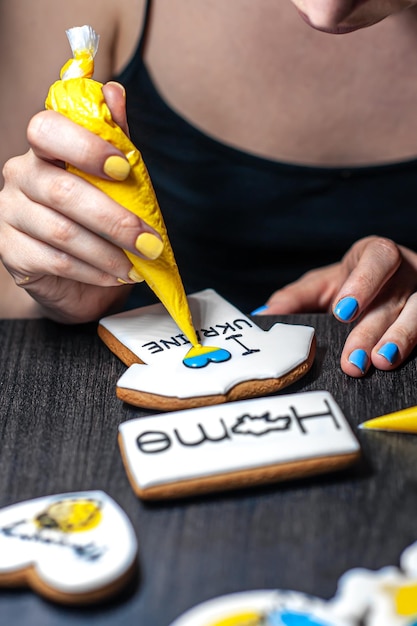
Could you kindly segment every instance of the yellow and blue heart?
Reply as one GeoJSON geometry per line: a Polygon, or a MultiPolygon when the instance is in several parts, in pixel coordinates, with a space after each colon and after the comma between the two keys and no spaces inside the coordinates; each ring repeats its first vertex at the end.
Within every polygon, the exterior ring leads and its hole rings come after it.
{"type": "Polygon", "coordinates": [[[183,360],[184,366],[191,368],[201,368],[205,367],[210,363],[218,363],[228,361],[231,357],[231,353],[225,349],[211,346],[206,347],[199,345],[192,347],[187,353],[183,360]]]}

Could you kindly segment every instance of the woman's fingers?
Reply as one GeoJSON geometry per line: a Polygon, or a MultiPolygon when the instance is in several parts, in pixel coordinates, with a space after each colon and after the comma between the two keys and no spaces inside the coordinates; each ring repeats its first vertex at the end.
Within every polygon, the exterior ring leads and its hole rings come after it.
{"type": "Polygon", "coordinates": [[[347,339],[341,355],[341,368],[348,374],[355,377],[363,376],[369,369],[372,364],[377,368],[387,370],[395,368],[405,360],[417,344],[417,299],[416,295],[417,281],[417,257],[414,253],[385,239],[371,238],[358,243],[346,256],[344,263],[353,268],[335,300],[334,313],[339,320],[346,322],[356,319],[356,324],[347,339]]]}
{"type": "Polygon", "coordinates": [[[35,154],[41,159],[54,162],[69,163],[75,167],[87,173],[111,180],[122,180],[128,176],[130,169],[129,164],[123,153],[100,137],[55,111],[42,111],[34,116],[29,122],[27,132],[28,140],[35,154]],[[118,163],[120,172],[117,177],[108,174],[109,168],[109,163],[118,163]]]}
{"type": "Polygon", "coordinates": [[[412,290],[410,285],[415,278],[409,274],[410,281],[405,283],[400,280],[403,272],[399,272],[399,276],[381,292],[375,302],[361,317],[347,338],[341,357],[341,364],[343,371],[352,376],[359,377],[365,374],[372,364],[379,369],[390,370],[400,365],[410,354],[417,344],[417,294],[412,290]]]}
{"type": "Polygon", "coordinates": [[[120,266],[123,266],[119,272],[119,260],[117,256],[117,249],[112,263],[106,265],[91,257],[91,253],[82,250],[82,240],[73,247],[69,244],[57,247],[44,240],[40,240],[31,235],[9,228],[3,229],[4,239],[7,243],[2,254],[2,262],[14,278],[17,285],[27,288],[45,275],[61,277],[82,283],[107,287],[130,282],[128,277],[128,273],[131,266],[126,258],[121,260],[120,266]]]}
{"type": "MultiPolygon", "coordinates": [[[[9,160],[4,167],[5,186],[0,195],[0,257],[17,284],[25,288],[53,319],[70,322],[88,321],[124,300],[130,288],[119,288],[122,284],[138,282],[143,279],[133,268],[122,249],[146,259],[156,259],[163,245],[158,233],[137,216],[113,200],[97,186],[66,170],[63,166],[67,163],[84,172],[115,185],[122,184],[130,172],[130,165],[124,154],[95,134],[53,111],[43,111],[32,118],[27,133],[31,148],[26,155],[9,160]]],[[[115,122],[128,134],[124,89],[116,83],[109,83],[102,89],[115,122]]]]}
{"type": "Polygon", "coordinates": [[[59,276],[88,284],[104,286],[114,286],[119,284],[132,282],[129,278],[131,264],[122,250],[117,246],[59,212],[31,200],[19,191],[12,192],[8,187],[3,191],[1,207],[2,211],[0,226],[2,245],[1,253],[2,261],[14,278],[18,285],[26,287],[40,277],[47,275],[59,276]]]}
{"type": "Polygon", "coordinates": [[[393,241],[383,238],[371,237],[358,241],[344,257],[342,264],[346,269],[346,279],[336,297],[333,307],[333,313],[341,322],[350,322],[357,318],[375,299],[385,284],[395,273],[401,264],[402,256],[398,247],[393,241]]]}
{"type": "Polygon", "coordinates": [[[124,87],[121,84],[114,81],[110,81],[103,86],[102,90],[107,104],[111,112],[114,121],[124,132],[129,137],[129,133],[126,110],[126,95],[124,87]]]}
{"type": "Polygon", "coordinates": [[[332,310],[338,320],[346,323],[355,322],[343,348],[341,356],[341,367],[344,372],[354,377],[362,377],[372,366],[384,370],[391,370],[400,365],[410,354],[417,344],[417,254],[387,239],[373,236],[360,240],[350,249],[341,262],[309,272],[293,283],[274,293],[267,304],[253,313],[282,314],[332,310]]]}
{"type": "Polygon", "coordinates": [[[387,370],[391,370],[404,361],[410,354],[417,344],[417,293],[413,293],[408,299],[402,311],[380,339],[372,350],[371,357],[372,362],[377,369],[387,370]]]}
{"type": "MultiPolygon", "coordinates": [[[[20,211],[9,212],[8,222],[22,232],[32,232],[38,239],[43,240],[42,230],[45,230],[46,241],[60,249],[61,238],[76,232],[80,237],[82,227],[90,232],[91,236],[96,235],[108,242],[108,252],[114,255],[113,247],[123,248],[146,258],[137,247],[137,239],[145,233],[155,234],[145,222],[113,200],[106,194],[83,179],[36,157],[31,150],[25,156],[12,159],[7,163],[4,172],[5,179],[17,192],[16,201],[7,203],[9,207],[18,206],[20,211]],[[52,218],[57,228],[55,240],[51,233],[51,226],[47,221],[52,218]],[[51,210],[60,215],[52,216],[51,210]],[[41,215],[43,207],[46,215],[41,215]]],[[[119,259],[125,258],[120,249],[119,259]]],[[[76,253],[74,248],[66,251],[76,253]]],[[[105,248],[100,250],[101,254],[105,253],[105,248]]],[[[107,263],[103,255],[102,260],[107,263]]]]}

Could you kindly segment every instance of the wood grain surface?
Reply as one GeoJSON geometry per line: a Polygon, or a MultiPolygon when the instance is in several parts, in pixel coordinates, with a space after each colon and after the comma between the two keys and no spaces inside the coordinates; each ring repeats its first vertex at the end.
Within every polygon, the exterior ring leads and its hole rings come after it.
{"type": "Polygon", "coordinates": [[[388,565],[397,565],[401,551],[417,539],[417,435],[356,431],[356,425],[364,420],[417,404],[417,376],[415,355],[396,372],[385,373],[372,370],[364,379],[350,379],[339,368],[340,351],[349,329],[329,316],[320,314],[257,319],[265,330],[275,321],[312,324],[317,332],[316,362],[306,376],[280,393],[322,390],[332,393],[360,440],[364,458],[357,467],[342,472],[270,486],[170,502],[146,504],[137,499],[128,482],[116,439],[119,422],[152,413],[122,403],[115,395],[116,381],[126,368],[97,337],[96,326],[66,327],[47,321],[0,321],[0,506],[50,494],[100,488],[117,501],[127,513],[138,536],[140,575],[118,599],[90,608],[67,608],[51,604],[27,590],[0,590],[0,624],[43,626],[103,625],[168,626],[173,619],[196,604],[216,596],[249,589],[277,588],[298,590],[326,598],[333,596],[339,576],[349,568],[360,566],[375,569],[388,565]]]}

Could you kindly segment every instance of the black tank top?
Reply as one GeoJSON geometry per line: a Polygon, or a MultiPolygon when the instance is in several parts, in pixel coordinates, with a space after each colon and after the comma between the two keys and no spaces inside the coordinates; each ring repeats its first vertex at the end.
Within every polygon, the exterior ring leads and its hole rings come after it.
{"type": "MultiPolygon", "coordinates": [[[[169,107],[158,91],[143,61],[143,45],[148,32],[150,5],[149,0],[143,33],[134,56],[121,74],[115,78],[126,87],[128,117],[132,139],[141,151],[155,188],[187,293],[212,287],[246,313],[263,304],[272,292],[297,278],[307,270],[338,261],[356,239],[372,234],[384,236],[417,250],[417,159],[390,165],[344,168],[326,168],[287,164],[249,154],[217,141],[195,127],[169,107]]],[[[139,284],[130,306],[138,306],[155,300],[145,287],[139,284]]]]}

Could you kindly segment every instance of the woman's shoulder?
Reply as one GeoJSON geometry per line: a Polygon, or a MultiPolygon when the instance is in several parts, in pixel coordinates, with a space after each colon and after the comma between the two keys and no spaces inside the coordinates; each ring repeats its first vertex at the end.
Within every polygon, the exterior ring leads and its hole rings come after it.
{"type": "Polygon", "coordinates": [[[33,3],[27,3],[21,0],[14,2],[5,2],[0,4],[0,54],[16,69],[18,64],[19,74],[36,73],[47,85],[56,77],[56,73],[68,57],[70,50],[65,32],[68,28],[89,24],[100,34],[100,52],[96,59],[96,78],[103,81],[108,79],[124,65],[134,49],[140,31],[147,0],[91,0],[87,3],[83,0],[72,0],[68,2],[58,3],[54,0],[38,0],[33,3]],[[32,70],[36,64],[37,71],[32,70]]]}

